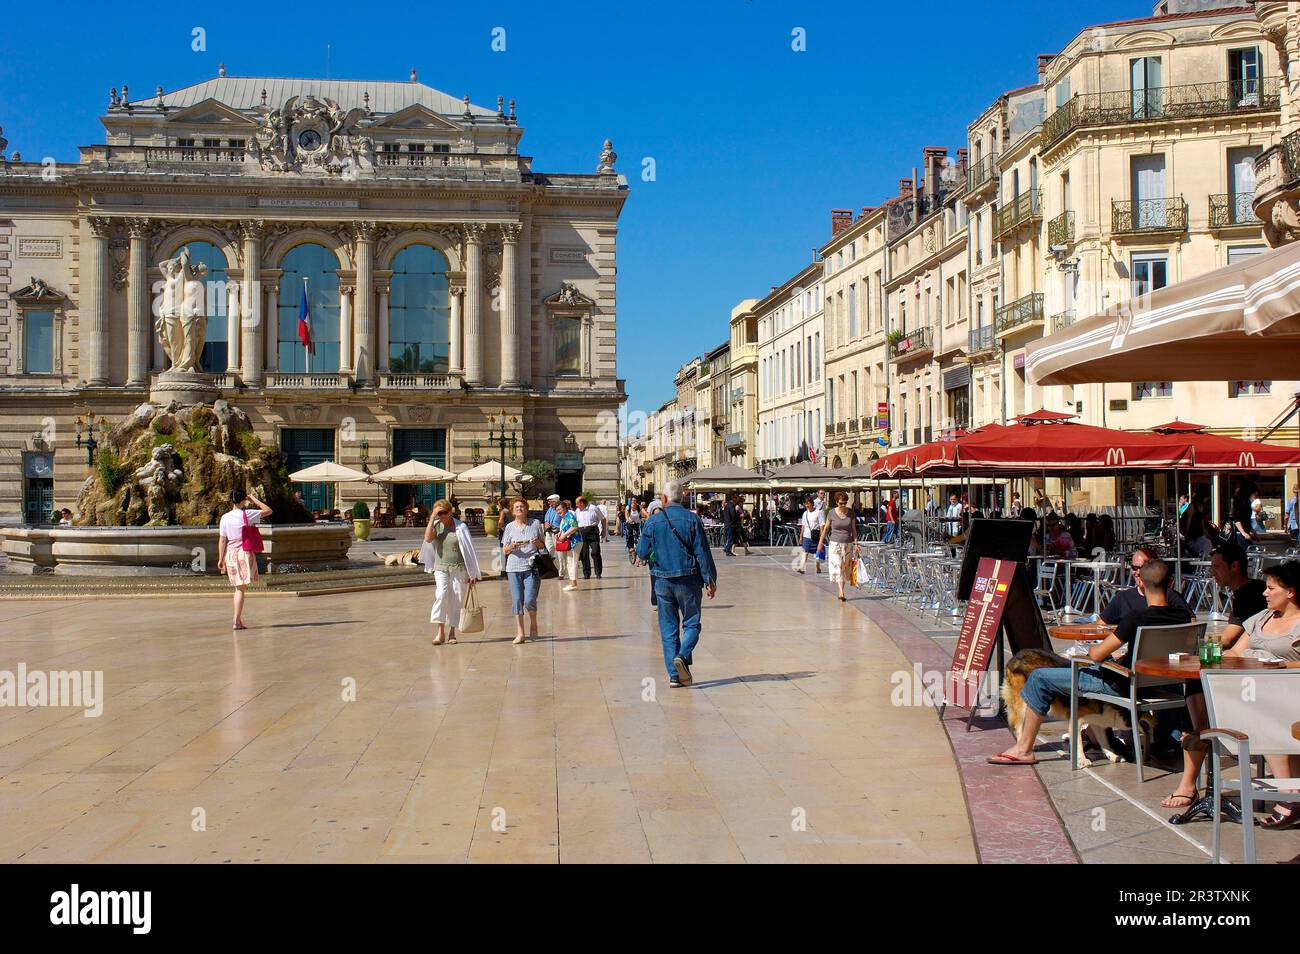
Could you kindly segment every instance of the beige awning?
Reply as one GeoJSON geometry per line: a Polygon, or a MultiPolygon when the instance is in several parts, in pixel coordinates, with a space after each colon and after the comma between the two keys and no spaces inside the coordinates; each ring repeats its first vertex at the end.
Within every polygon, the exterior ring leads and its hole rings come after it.
{"type": "MultiPolygon", "coordinates": [[[[502,475],[502,465],[500,461],[490,460],[458,475],[455,480],[473,483],[499,483],[502,475]]],[[[524,482],[532,479],[530,475],[506,464],[505,469],[505,478],[507,482],[519,481],[524,482]]]]}
{"type": "Polygon", "coordinates": [[[1295,378],[1300,361],[1300,243],[1293,243],[1235,264],[1180,282],[1068,326],[1058,333],[1029,344],[1024,365],[1030,383],[1040,386],[1151,380],[1222,381],[1245,377],[1284,380],[1295,378]]]}
{"type": "Polygon", "coordinates": [[[372,481],[382,483],[407,483],[414,484],[448,482],[456,480],[456,475],[444,469],[415,460],[410,460],[371,476],[372,481]]]}
{"type": "Polygon", "coordinates": [[[289,474],[289,479],[294,482],[311,483],[323,482],[328,483],[363,481],[368,480],[368,475],[363,472],[346,467],[330,461],[326,461],[289,474]]]}

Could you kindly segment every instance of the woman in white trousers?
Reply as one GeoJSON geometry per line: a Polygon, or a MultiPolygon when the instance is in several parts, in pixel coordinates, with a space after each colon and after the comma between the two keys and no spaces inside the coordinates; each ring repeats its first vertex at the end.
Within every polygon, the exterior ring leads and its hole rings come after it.
{"type": "Polygon", "coordinates": [[[455,633],[464,599],[470,588],[480,576],[480,569],[470,533],[466,525],[453,517],[450,502],[440,499],[433,505],[424,536],[421,559],[426,571],[433,573],[435,580],[435,597],[431,613],[431,623],[436,624],[437,629],[432,645],[453,644],[457,642],[455,633]]]}

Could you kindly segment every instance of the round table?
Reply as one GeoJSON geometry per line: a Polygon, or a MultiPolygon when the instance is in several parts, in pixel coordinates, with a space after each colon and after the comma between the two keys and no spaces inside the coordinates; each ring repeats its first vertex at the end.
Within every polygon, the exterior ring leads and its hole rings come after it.
{"type": "MultiPolygon", "coordinates": [[[[1174,662],[1165,657],[1142,660],[1135,667],[1136,672],[1143,675],[1189,681],[1199,680],[1202,667],[1198,657],[1190,657],[1174,662]]],[[[1213,763],[1211,759],[1207,773],[1206,792],[1195,802],[1183,811],[1172,816],[1167,820],[1172,824],[1178,825],[1187,823],[1202,815],[1212,819],[1213,777],[1213,763]]],[[[1267,662],[1251,657],[1225,656],[1221,663],[1209,667],[1218,670],[1260,670],[1286,668],[1279,662],[1267,662]]],[[[1240,810],[1232,802],[1224,802],[1224,815],[1231,820],[1241,822],[1240,810]]]]}
{"type": "Polygon", "coordinates": [[[1292,734],[1295,739],[1300,740],[1300,722],[1297,722],[1292,725],[1292,734]]]}
{"type": "Polygon", "coordinates": [[[1077,624],[1065,624],[1049,627],[1048,632],[1051,637],[1064,640],[1083,641],[1093,641],[1103,639],[1115,632],[1115,627],[1096,623],[1081,623],[1077,624]]]}

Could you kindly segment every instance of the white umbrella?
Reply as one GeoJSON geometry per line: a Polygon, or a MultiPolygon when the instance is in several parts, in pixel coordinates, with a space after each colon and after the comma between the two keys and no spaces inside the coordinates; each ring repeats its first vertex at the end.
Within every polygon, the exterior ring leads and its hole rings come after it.
{"type": "Polygon", "coordinates": [[[368,475],[362,472],[348,468],[331,461],[326,461],[289,474],[289,479],[294,482],[312,483],[321,482],[334,483],[343,482],[364,481],[368,479],[368,475]]]}
{"type": "Polygon", "coordinates": [[[371,476],[371,480],[381,483],[405,483],[416,484],[449,482],[457,479],[455,474],[442,468],[415,460],[410,460],[371,476]]]}
{"type": "MultiPolygon", "coordinates": [[[[458,475],[455,479],[469,483],[499,483],[502,476],[502,465],[500,461],[489,460],[458,475]]],[[[516,481],[525,482],[532,479],[530,475],[507,464],[504,468],[506,482],[516,481]]]]}

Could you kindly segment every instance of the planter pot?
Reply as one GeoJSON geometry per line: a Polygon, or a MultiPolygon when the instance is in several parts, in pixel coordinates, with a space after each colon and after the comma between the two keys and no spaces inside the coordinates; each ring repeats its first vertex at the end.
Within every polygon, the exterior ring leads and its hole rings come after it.
{"type": "Polygon", "coordinates": [[[371,519],[354,519],[353,522],[355,537],[359,540],[368,540],[370,535],[371,527],[371,519]]]}
{"type": "Polygon", "coordinates": [[[483,519],[484,533],[488,536],[495,536],[498,528],[498,517],[496,513],[485,514],[483,519]]]}

